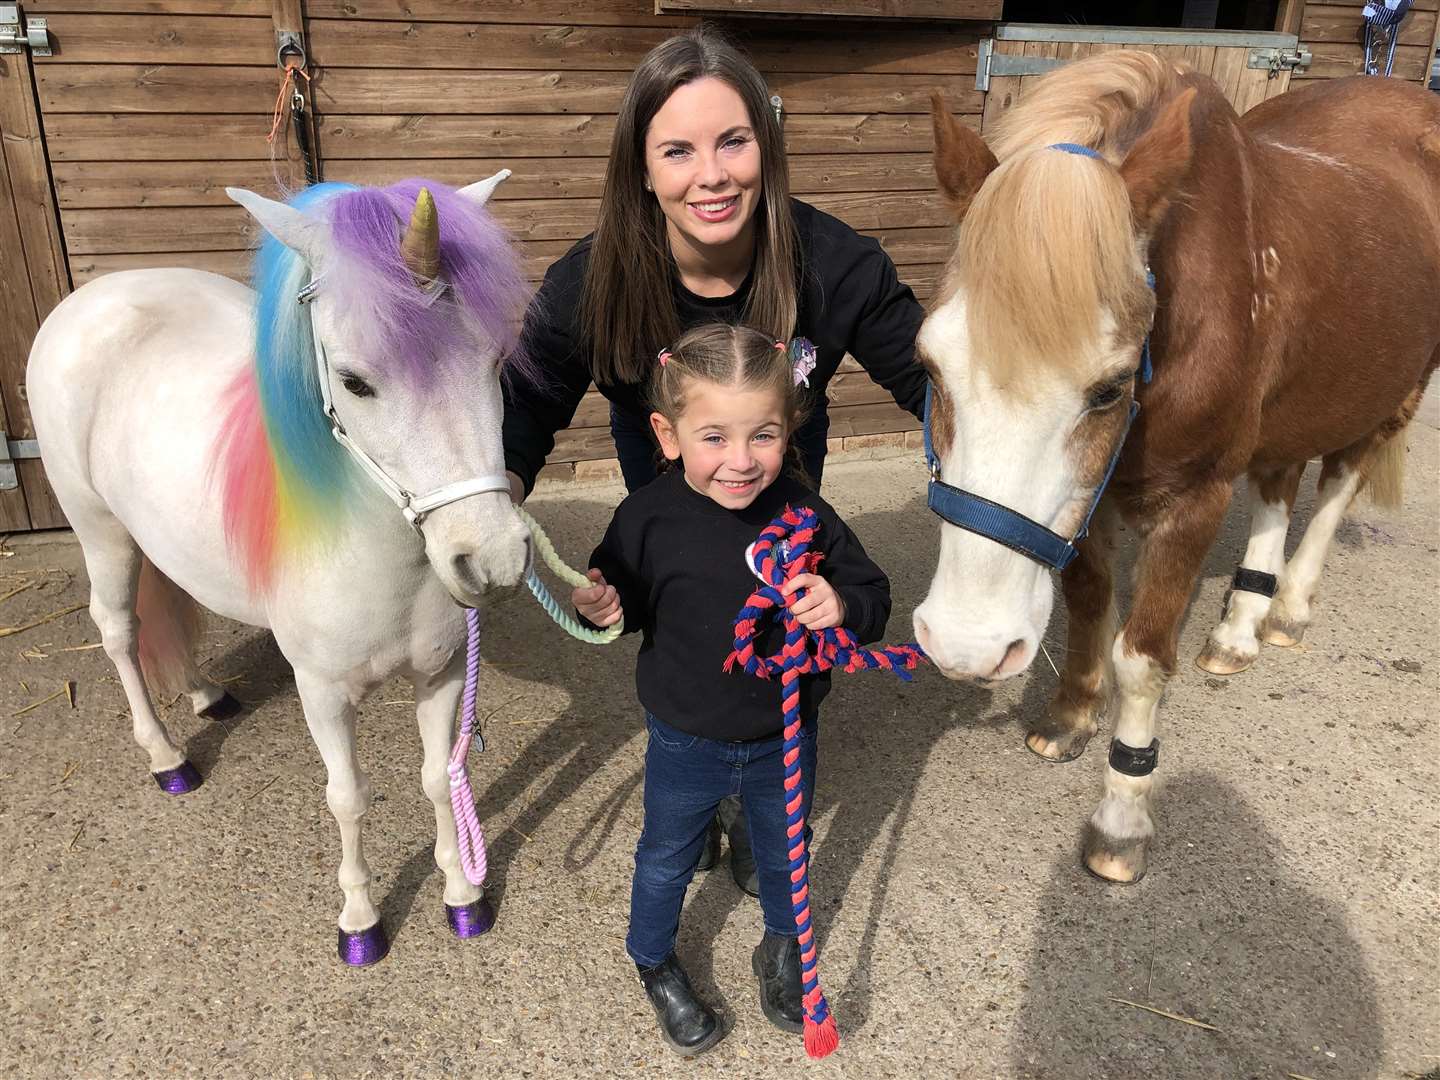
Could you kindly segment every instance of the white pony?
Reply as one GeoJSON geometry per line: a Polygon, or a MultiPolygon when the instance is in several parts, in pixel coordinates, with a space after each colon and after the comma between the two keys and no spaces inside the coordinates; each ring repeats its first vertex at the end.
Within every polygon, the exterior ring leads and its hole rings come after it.
{"type": "Polygon", "coordinates": [[[256,259],[255,292],[221,276],[178,268],[113,273],[79,289],[54,310],[35,339],[28,366],[28,394],[48,476],[81,543],[91,583],[91,612],[129,700],[135,734],[163,790],[191,791],[201,780],[158,719],[145,685],[186,691],[198,715],[224,715],[240,706],[199,671],[190,653],[200,604],[231,619],[269,628],[294,671],[307,722],[328,771],[327,799],[341,832],[339,950],[347,964],[373,963],[389,950],[360,836],[371,793],[354,751],[356,706],[374,686],[398,672],[413,681],[423,750],[422,784],[437,814],[436,862],[445,875],[444,899],[451,926],[461,938],[484,932],[494,919],[489,903],[462,870],[446,769],[464,679],[466,614],[489,588],[518,583],[529,561],[529,535],[513,509],[502,471],[500,367],[511,356],[527,292],[512,246],[482,205],[508,171],[459,191],[412,179],[381,190],[324,183],[282,204],[239,189],[229,191],[269,232],[256,259]]]}

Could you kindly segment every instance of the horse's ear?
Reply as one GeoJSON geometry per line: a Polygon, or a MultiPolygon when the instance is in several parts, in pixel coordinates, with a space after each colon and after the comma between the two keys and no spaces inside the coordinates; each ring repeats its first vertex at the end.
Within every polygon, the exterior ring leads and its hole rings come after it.
{"type": "Polygon", "coordinates": [[[491,197],[497,187],[513,174],[508,168],[500,171],[488,178],[459,189],[458,194],[473,201],[478,205],[484,205],[491,197]]]}
{"type": "Polygon", "coordinates": [[[932,117],[935,139],[935,168],[940,190],[954,212],[957,220],[962,219],[972,199],[988,175],[999,163],[978,133],[953,118],[938,90],[932,94],[932,117]]]}
{"type": "Polygon", "coordinates": [[[261,196],[246,189],[226,187],[227,196],[245,208],[265,230],[286,246],[310,261],[324,250],[327,238],[327,228],[324,222],[315,219],[299,210],[284,203],[261,196]]]}
{"type": "Polygon", "coordinates": [[[1179,94],[1167,105],[1147,131],[1137,140],[1118,169],[1129,193],[1133,217],[1137,231],[1148,232],[1158,223],[1181,180],[1188,171],[1192,156],[1190,113],[1197,91],[1192,87],[1179,94]]]}

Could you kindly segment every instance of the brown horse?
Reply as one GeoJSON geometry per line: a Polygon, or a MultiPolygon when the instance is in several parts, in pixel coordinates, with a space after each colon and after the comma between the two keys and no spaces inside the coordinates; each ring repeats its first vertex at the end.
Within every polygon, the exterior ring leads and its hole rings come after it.
{"type": "MultiPolygon", "coordinates": [[[[1067,538],[1079,529],[1138,401],[1140,408],[1086,540],[1061,576],[1070,624],[1065,670],[1046,718],[1027,734],[1029,749],[1050,760],[1069,760],[1084,750],[1113,685],[1117,708],[1104,796],[1087,829],[1085,864],[1103,879],[1134,882],[1145,870],[1157,703],[1175,666],[1179,623],[1240,476],[1247,475],[1254,528],[1224,616],[1197,662],[1213,673],[1239,672],[1257,657],[1259,641],[1295,645],[1307,626],[1322,564],[1341,516],[1363,484],[1381,499],[1397,499],[1406,426],[1440,357],[1440,105],[1431,93],[1387,78],[1353,78],[1286,93],[1239,118],[1211,80],[1145,53],[1118,52],[1076,62],[1038,82],[986,143],[935,104],[936,175],[959,223],[956,252],[918,341],[933,382],[932,434],[941,490],[965,489],[1067,538]],[[1132,609],[1117,636],[1109,540],[1118,518],[1141,536],[1132,609]],[[1322,457],[1315,518],[1287,564],[1285,538],[1302,468],[1322,457]],[[1138,378],[1147,330],[1154,358],[1153,383],[1138,378]]],[[[953,678],[1004,679],[1027,669],[1052,611],[1048,568],[983,532],[944,525],[939,564],[929,595],[915,614],[916,635],[940,668],[953,678]]]]}

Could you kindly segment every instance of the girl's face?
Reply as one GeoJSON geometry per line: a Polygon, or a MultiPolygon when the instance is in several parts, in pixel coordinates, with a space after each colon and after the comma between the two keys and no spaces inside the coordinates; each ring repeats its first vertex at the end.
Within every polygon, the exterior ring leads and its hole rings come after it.
{"type": "Polygon", "coordinates": [[[645,163],[647,180],[666,218],[671,248],[684,244],[699,252],[753,241],[754,214],[762,189],[760,147],[743,99],[728,83],[708,76],[676,89],[653,118],[645,136],[645,163]]]}
{"type": "Polygon", "coordinates": [[[748,506],[781,474],[787,441],[783,401],[772,391],[729,387],[698,380],[686,388],[684,411],[673,425],[659,412],[651,414],[651,423],[666,459],[682,461],[686,481],[691,488],[727,508],[739,510],[748,506]]]}

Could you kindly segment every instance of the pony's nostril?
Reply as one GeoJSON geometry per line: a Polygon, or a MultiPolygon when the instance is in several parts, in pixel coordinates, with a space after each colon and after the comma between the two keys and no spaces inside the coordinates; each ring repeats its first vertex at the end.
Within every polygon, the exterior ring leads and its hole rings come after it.
{"type": "Polygon", "coordinates": [[[1014,639],[1007,647],[1001,660],[992,673],[992,677],[1000,677],[1011,674],[1021,666],[1026,648],[1025,641],[1021,639],[1014,639]]]}
{"type": "Polygon", "coordinates": [[[918,643],[928,652],[930,651],[928,639],[929,635],[929,628],[925,621],[918,614],[913,617],[913,623],[918,643]]]}
{"type": "Polygon", "coordinates": [[[452,557],[451,566],[457,582],[474,594],[484,592],[487,584],[486,577],[477,570],[469,553],[462,553],[452,557]]]}

